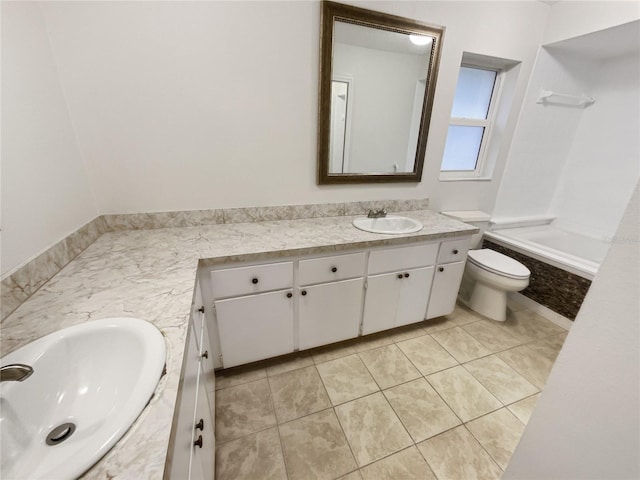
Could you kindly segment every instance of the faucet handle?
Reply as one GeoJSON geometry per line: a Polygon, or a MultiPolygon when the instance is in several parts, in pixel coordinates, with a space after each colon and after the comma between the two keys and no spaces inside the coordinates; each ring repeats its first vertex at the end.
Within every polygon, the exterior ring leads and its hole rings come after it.
{"type": "Polygon", "coordinates": [[[367,215],[368,218],[379,218],[384,217],[388,214],[384,208],[382,208],[378,210],[373,211],[375,210],[370,209],[367,215]]]}

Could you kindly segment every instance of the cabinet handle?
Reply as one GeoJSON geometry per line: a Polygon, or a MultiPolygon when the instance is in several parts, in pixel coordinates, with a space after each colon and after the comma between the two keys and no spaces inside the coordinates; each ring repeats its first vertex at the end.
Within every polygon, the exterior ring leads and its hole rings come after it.
{"type": "Polygon", "coordinates": [[[301,293],[302,296],[306,296],[307,295],[307,291],[306,290],[302,290],[301,293]]]}
{"type": "Polygon", "coordinates": [[[410,277],[410,274],[409,273],[405,273],[404,276],[406,278],[410,277]]]}
{"type": "Polygon", "coordinates": [[[443,272],[444,271],[444,267],[439,267],[438,270],[439,272],[443,272]]]}
{"type": "Polygon", "coordinates": [[[198,439],[194,441],[194,446],[196,446],[202,449],[203,443],[202,435],[199,435],[198,439]]]}
{"type": "Polygon", "coordinates": [[[253,284],[258,284],[259,281],[258,278],[254,277],[254,279],[253,277],[251,281],[252,283],[253,284]]]}
{"type": "Polygon", "coordinates": [[[205,307],[203,306],[201,306],[197,311],[201,313],[204,313],[205,311],[205,307]]]}
{"type": "Polygon", "coordinates": [[[402,279],[403,278],[403,274],[399,274],[397,275],[398,279],[402,279]]]}
{"type": "Polygon", "coordinates": [[[290,292],[289,291],[286,295],[287,298],[292,298],[293,294],[290,292]]]}
{"type": "Polygon", "coordinates": [[[338,269],[337,270],[337,266],[336,268],[335,266],[331,268],[331,271],[334,273],[336,273],[338,269]]]}
{"type": "Polygon", "coordinates": [[[203,358],[208,359],[208,351],[205,351],[202,355],[203,358]]]}
{"type": "Polygon", "coordinates": [[[457,255],[459,253],[458,249],[455,249],[451,252],[455,255],[457,255]]]}
{"type": "Polygon", "coordinates": [[[197,424],[195,426],[196,429],[203,430],[204,428],[204,423],[202,417],[197,424]]]}

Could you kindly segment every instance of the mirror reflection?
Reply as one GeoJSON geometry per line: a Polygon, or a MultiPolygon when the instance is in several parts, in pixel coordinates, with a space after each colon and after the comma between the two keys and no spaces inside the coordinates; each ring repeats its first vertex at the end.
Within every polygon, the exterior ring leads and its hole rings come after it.
{"type": "Polygon", "coordinates": [[[413,20],[331,2],[323,2],[321,53],[318,183],[351,183],[408,181],[419,182],[421,178],[443,30],[413,20]]]}
{"type": "Polygon", "coordinates": [[[363,173],[372,172],[387,173],[410,172],[414,171],[418,135],[428,71],[432,39],[428,37],[417,37],[426,40],[420,45],[412,42],[409,35],[336,21],[334,25],[331,106],[330,173],[363,173]]]}

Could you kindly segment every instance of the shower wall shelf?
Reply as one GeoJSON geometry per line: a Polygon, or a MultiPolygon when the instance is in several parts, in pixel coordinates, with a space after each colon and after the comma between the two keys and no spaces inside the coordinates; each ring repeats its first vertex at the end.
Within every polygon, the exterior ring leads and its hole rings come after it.
{"type": "Polygon", "coordinates": [[[549,90],[541,90],[536,103],[541,104],[554,104],[570,106],[585,107],[595,103],[596,99],[592,96],[583,95],[574,95],[556,92],[549,90]]]}

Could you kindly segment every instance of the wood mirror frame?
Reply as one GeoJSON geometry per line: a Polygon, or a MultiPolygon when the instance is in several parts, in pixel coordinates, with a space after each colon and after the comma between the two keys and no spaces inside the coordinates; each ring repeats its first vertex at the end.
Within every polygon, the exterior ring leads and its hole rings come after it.
{"type": "Polygon", "coordinates": [[[428,134],[440,57],[444,27],[434,26],[410,19],[328,1],[323,1],[321,15],[319,107],[318,152],[318,184],[345,184],[368,183],[417,182],[421,181],[428,134]],[[409,172],[383,173],[370,172],[354,173],[330,173],[331,98],[334,25],[336,21],[408,35],[415,34],[431,37],[432,41],[424,95],[422,106],[413,171],[409,172]]]}

